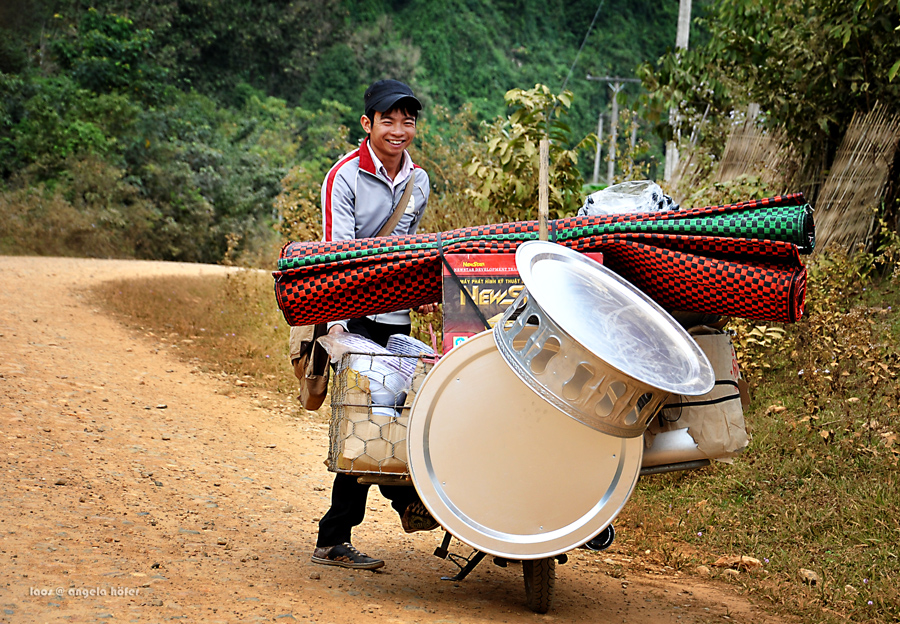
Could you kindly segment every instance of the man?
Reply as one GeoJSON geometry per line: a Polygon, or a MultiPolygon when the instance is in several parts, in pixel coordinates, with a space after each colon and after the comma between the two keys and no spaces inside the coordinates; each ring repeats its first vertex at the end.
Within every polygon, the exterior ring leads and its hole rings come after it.
{"type": "MultiPolygon", "coordinates": [[[[422,106],[408,86],[396,80],[382,80],[372,84],[365,92],[365,111],[360,122],[367,135],[360,147],[342,158],[328,173],[322,187],[323,235],[325,241],[374,237],[387,224],[395,209],[403,212],[391,235],[414,234],[426,207],[430,191],[428,174],[413,163],[407,149],[415,137],[417,117],[422,106]],[[412,194],[405,206],[397,206],[408,184],[413,184],[412,194]]],[[[315,563],[361,569],[376,569],[384,566],[384,561],[367,556],[351,545],[351,530],[363,521],[369,485],[358,484],[356,477],[338,473],[334,479],[331,508],[320,521],[316,547],[311,560],[315,563]]],[[[409,309],[329,323],[329,334],[347,331],[365,336],[384,347],[391,334],[409,334],[411,327],[409,309]]],[[[379,486],[401,518],[401,524],[407,533],[436,528],[437,524],[421,503],[414,488],[409,486],[379,486]]],[[[433,305],[418,308],[423,314],[432,311],[433,305]]]]}

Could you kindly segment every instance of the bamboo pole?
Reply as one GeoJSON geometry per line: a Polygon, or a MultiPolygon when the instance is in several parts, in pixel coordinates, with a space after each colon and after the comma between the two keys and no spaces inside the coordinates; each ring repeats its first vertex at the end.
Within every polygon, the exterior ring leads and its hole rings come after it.
{"type": "Polygon", "coordinates": [[[549,137],[543,137],[540,142],[539,156],[540,160],[539,167],[539,240],[548,241],[549,197],[549,137]]]}

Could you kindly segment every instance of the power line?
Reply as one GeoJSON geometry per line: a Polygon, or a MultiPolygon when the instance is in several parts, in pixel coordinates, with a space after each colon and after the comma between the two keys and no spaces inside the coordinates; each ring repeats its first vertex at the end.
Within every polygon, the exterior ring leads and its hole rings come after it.
{"type": "Polygon", "coordinates": [[[586,43],[594,25],[600,13],[604,0],[600,0],[596,11],[581,45],[578,51],[566,78],[560,90],[560,94],[564,91],[577,63],[581,53],[586,43]]]}

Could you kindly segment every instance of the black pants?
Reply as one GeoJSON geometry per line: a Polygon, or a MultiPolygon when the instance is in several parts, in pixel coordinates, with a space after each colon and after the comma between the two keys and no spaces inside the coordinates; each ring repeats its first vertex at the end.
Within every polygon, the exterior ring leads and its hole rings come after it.
{"type": "MultiPolygon", "coordinates": [[[[331,546],[351,541],[351,530],[363,521],[366,509],[368,491],[370,485],[357,483],[357,477],[339,473],[335,477],[332,490],[331,507],[319,522],[319,530],[316,547],[331,546]]],[[[375,322],[365,318],[361,318],[348,321],[348,331],[364,336],[385,347],[390,335],[401,333],[408,335],[411,329],[410,325],[391,325],[375,322]]],[[[391,505],[401,517],[409,504],[420,500],[414,486],[379,486],[381,493],[391,501],[391,505]]]]}

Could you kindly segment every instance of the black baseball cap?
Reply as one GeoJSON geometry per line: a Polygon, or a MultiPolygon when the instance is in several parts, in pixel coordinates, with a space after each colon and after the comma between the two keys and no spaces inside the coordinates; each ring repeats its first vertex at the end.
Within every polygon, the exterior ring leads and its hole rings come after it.
{"type": "Polygon", "coordinates": [[[396,107],[403,100],[408,100],[402,104],[409,113],[416,113],[423,107],[409,86],[397,80],[389,79],[376,81],[368,87],[365,93],[365,115],[374,115],[375,111],[383,113],[396,107]]]}

